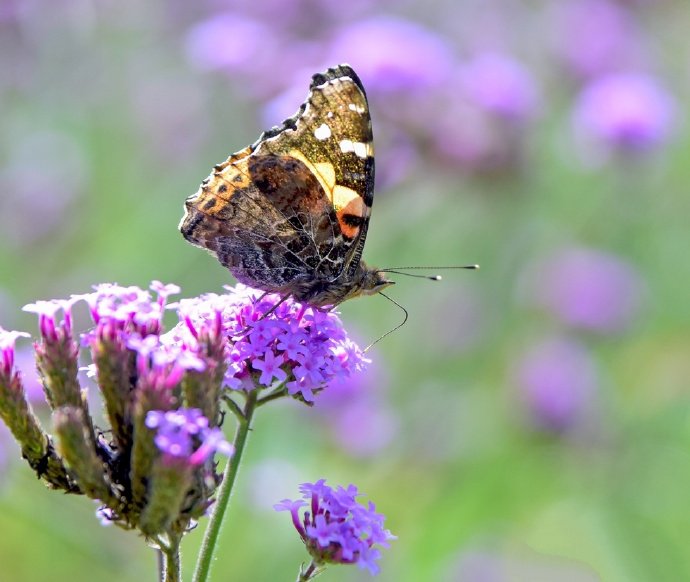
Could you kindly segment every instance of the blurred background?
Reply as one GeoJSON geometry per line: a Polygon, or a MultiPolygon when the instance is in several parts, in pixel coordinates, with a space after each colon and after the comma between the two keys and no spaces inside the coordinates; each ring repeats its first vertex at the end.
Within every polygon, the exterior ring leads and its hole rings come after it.
{"type": "MultiPolygon", "coordinates": [[[[688,244],[690,137],[686,108],[690,87],[690,4],[682,0],[438,0],[429,3],[385,0],[126,1],[102,0],[1,0],[0,10],[0,326],[36,332],[35,317],[20,310],[28,302],[87,291],[99,281],[146,286],[153,278],[182,285],[184,297],[218,290],[232,278],[213,258],[185,243],[177,230],[184,200],[216,164],[298,109],[313,73],[343,61],[354,65],[368,90],[376,139],[377,195],[364,257],[377,266],[482,264],[480,272],[448,271],[440,284],[401,277],[390,294],[411,312],[407,325],[375,346],[367,373],[330,391],[313,410],[285,401],[261,411],[248,449],[214,571],[214,580],[292,580],[306,555],[286,515],[273,512],[272,503],[296,495],[299,482],[326,477],[331,485],[355,482],[376,504],[399,539],[383,554],[381,581],[690,581],[690,494],[688,244]]],[[[0,426],[0,579],[11,581],[154,580],[155,556],[134,533],[101,527],[88,500],[49,492],[33,476],[0,426]]],[[[365,346],[400,322],[402,312],[380,297],[346,303],[340,310],[347,329],[365,346]]],[[[18,349],[35,406],[46,418],[27,340],[18,349]]],[[[368,577],[355,567],[332,567],[321,579],[350,582],[368,577]]],[[[189,577],[204,523],[185,540],[183,560],[189,577]]]]}

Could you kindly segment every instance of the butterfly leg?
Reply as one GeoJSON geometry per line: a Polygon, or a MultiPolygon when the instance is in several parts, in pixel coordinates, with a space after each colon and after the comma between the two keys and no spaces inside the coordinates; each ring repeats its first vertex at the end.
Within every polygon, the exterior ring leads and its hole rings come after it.
{"type": "MultiPolygon", "coordinates": [[[[281,297],[279,301],[274,305],[265,313],[257,320],[248,324],[244,329],[237,333],[233,334],[233,337],[243,337],[251,332],[255,324],[265,319],[270,315],[274,313],[280,305],[286,301],[291,295],[288,294],[281,297]]],[[[262,295],[255,301],[258,302],[266,296],[270,292],[266,292],[262,295]]]]}

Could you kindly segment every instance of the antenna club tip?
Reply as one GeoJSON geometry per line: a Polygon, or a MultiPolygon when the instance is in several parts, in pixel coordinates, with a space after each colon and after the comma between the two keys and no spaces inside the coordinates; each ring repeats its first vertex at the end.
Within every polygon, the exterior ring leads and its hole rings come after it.
{"type": "Polygon", "coordinates": [[[440,275],[436,275],[431,277],[431,279],[435,281],[440,281],[442,280],[442,276],[440,275]]]}
{"type": "Polygon", "coordinates": [[[472,264],[474,265],[470,265],[469,268],[475,270],[480,270],[480,265],[478,264],[472,264]]]}

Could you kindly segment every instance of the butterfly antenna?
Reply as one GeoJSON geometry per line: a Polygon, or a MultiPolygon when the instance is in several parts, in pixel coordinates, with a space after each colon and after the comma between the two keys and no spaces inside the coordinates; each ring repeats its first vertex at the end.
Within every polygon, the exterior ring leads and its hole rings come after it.
{"type": "Polygon", "coordinates": [[[378,272],[384,272],[391,273],[408,276],[410,277],[426,279],[434,281],[439,281],[443,278],[439,275],[435,275],[431,276],[426,275],[422,275],[407,273],[391,269],[383,269],[378,272]]]}
{"type": "Polygon", "coordinates": [[[378,293],[387,299],[400,308],[404,313],[404,317],[403,321],[394,328],[390,330],[381,336],[364,349],[362,353],[365,353],[372,347],[386,337],[401,328],[406,322],[408,318],[408,311],[400,304],[387,295],[381,292],[378,293]]]}
{"type": "Polygon", "coordinates": [[[478,270],[480,267],[476,264],[471,265],[456,266],[434,267],[415,266],[409,267],[396,267],[380,269],[378,272],[386,272],[413,277],[426,279],[434,281],[439,281],[443,279],[440,275],[419,275],[410,273],[402,272],[403,270],[424,269],[440,269],[438,270],[446,269],[461,269],[478,270]]]}

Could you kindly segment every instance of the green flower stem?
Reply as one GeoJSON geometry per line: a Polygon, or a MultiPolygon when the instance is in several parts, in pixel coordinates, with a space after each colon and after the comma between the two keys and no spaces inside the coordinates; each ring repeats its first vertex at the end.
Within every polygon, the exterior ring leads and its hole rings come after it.
{"type": "Polygon", "coordinates": [[[288,391],[286,386],[287,380],[278,386],[275,390],[262,398],[258,399],[257,403],[257,407],[265,404],[273,400],[281,398],[288,395],[288,391]]]}
{"type": "Polygon", "coordinates": [[[297,582],[307,582],[314,579],[323,572],[325,568],[320,564],[313,560],[312,561],[307,568],[301,567],[297,580],[297,582]]]}
{"type": "Polygon", "coordinates": [[[165,582],[181,582],[181,563],[179,545],[180,547],[180,537],[177,536],[170,541],[170,545],[160,550],[162,552],[164,560],[164,567],[162,580],[165,582]]]}
{"type": "Polygon", "coordinates": [[[205,533],[193,578],[193,582],[207,582],[212,559],[234,483],[237,475],[243,451],[245,447],[257,401],[257,390],[249,392],[243,413],[239,420],[234,442],[235,452],[227,464],[224,473],[222,482],[218,491],[216,502],[205,533]]]}

